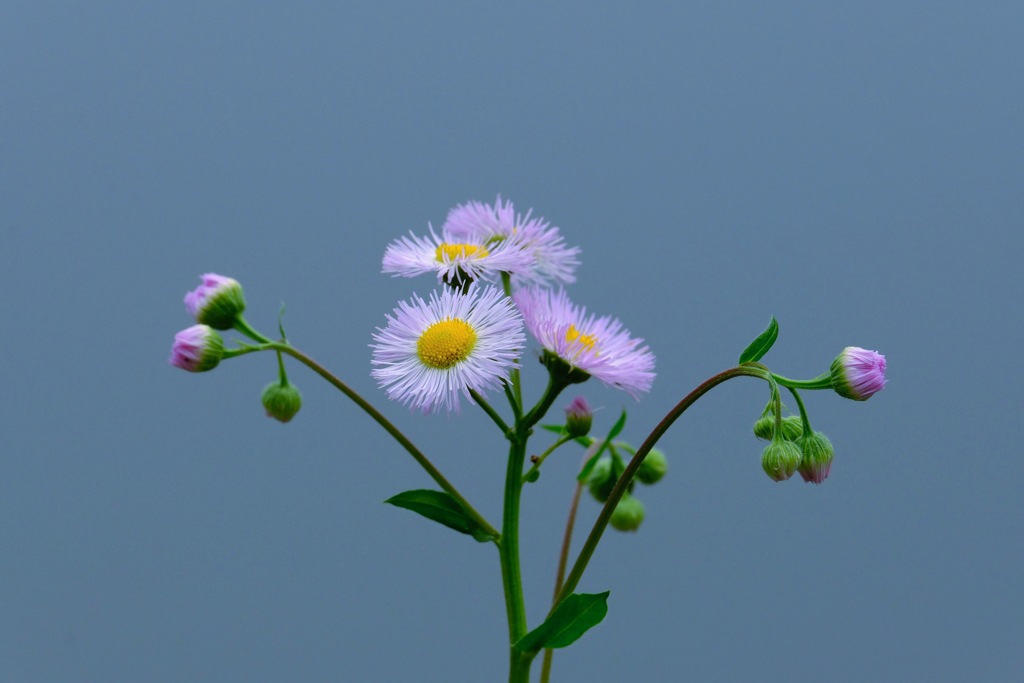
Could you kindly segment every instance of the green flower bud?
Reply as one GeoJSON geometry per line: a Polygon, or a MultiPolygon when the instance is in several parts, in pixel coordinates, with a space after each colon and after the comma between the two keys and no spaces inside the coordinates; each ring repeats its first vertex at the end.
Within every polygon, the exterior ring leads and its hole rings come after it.
{"type": "Polygon", "coordinates": [[[265,387],[262,396],[262,403],[268,416],[278,420],[283,423],[289,422],[300,410],[302,401],[300,392],[295,386],[289,383],[283,385],[279,382],[272,382],[265,387]]]}
{"type": "Polygon", "coordinates": [[[766,474],[775,481],[783,481],[791,477],[800,465],[802,458],[801,449],[794,443],[777,437],[764,449],[762,457],[762,466],[766,474]]]}
{"type": "MultiPolygon", "coordinates": [[[[801,417],[792,415],[781,419],[782,438],[791,441],[796,440],[801,435],[803,430],[801,417]]],[[[760,439],[769,441],[773,438],[775,426],[775,419],[773,414],[769,413],[756,421],[753,430],[756,437],[760,439]]]]}
{"type": "Polygon", "coordinates": [[[834,449],[828,438],[822,433],[816,431],[795,441],[802,454],[802,460],[798,470],[805,482],[822,483],[829,473],[834,454],[834,449]]]}
{"type": "Polygon", "coordinates": [[[620,531],[636,531],[644,520],[645,514],[645,509],[643,504],[636,498],[626,493],[619,501],[610,518],[610,523],[613,528],[620,531]]]}
{"type": "Polygon", "coordinates": [[[610,458],[605,457],[599,460],[595,465],[588,478],[588,487],[591,494],[598,502],[603,503],[607,500],[617,480],[618,476],[613,470],[613,465],[610,458]]]}
{"type": "Polygon", "coordinates": [[[654,484],[663,478],[668,468],[667,459],[663,452],[657,449],[652,449],[647,455],[636,472],[635,478],[645,484],[654,484]]]}
{"type": "Polygon", "coordinates": [[[566,430],[568,435],[575,438],[587,435],[591,429],[592,423],[592,412],[590,407],[583,397],[579,396],[572,401],[565,409],[566,417],[566,430]]]}

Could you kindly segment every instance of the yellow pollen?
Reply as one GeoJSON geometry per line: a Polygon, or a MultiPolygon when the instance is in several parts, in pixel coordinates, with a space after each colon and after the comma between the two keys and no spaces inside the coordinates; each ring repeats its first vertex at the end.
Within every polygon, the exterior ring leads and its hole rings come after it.
{"type": "Polygon", "coordinates": [[[438,369],[448,369],[465,360],[471,353],[477,340],[476,332],[469,324],[457,317],[438,322],[430,326],[422,333],[417,342],[417,356],[427,366],[438,369]]]}
{"type": "Polygon", "coordinates": [[[482,257],[487,256],[489,252],[484,248],[479,246],[468,244],[455,244],[443,243],[436,248],[435,255],[436,261],[440,262],[453,261],[459,257],[467,257],[471,256],[482,257]]]}
{"type": "Polygon", "coordinates": [[[596,336],[592,335],[582,334],[580,330],[577,329],[576,326],[571,324],[566,333],[566,340],[570,342],[577,342],[588,350],[593,351],[597,340],[596,336]]]}

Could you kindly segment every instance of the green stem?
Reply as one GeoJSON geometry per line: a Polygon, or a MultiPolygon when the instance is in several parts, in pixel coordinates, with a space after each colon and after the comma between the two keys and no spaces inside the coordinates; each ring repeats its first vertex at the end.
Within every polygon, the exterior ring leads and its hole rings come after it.
{"type": "Polygon", "coordinates": [[[488,415],[505,435],[509,435],[510,431],[508,426],[498,414],[480,394],[474,390],[470,388],[469,393],[474,400],[488,415]]]}
{"type": "Polygon", "coordinates": [[[564,382],[558,381],[554,375],[550,373],[548,385],[543,396],[533,408],[522,419],[520,425],[524,432],[528,434],[528,430],[541,420],[553,403],[559,394],[569,385],[564,382]]]}
{"type": "Polygon", "coordinates": [[[668,430],[677,418],[703,395],[716,386],[730,379],[742,376],[749,376],[770,381],[772,375],[763,365],[750,363],[727,370],[708,379],[692,391],[677,404],[654,429],[638,449],[613,488],[554,603],[552,610],[575,590],[589,562],[618,502],[625,493],[630,482],[646,456],[664,433],[668,430]]]}
{"type": "Polygon", "coordinates": [[[531,477],[540,467],[549,455],[557,449],[557,448],[574,439],[574,437],[563,435],[533,462],[532,466],[523,477],[524,481],[531,481],[531,477]]]}
{"type": "Polygon", "coordinates": [[[808,435],[812,434],[812,429],[809,421],[809,417],[802,400],[797,390],[792,387],[787,387],[790,391],[797,403],[800,414],[802,420],[803,432],[804,435],[808,435]]]}
{"type": "Polygon", "coordinates": [[[809,380],[796,380],[788,378],[772,373],[772,377],[781,385],[791,389],[806,389],[811,390],[832,389],[831,377],[831,373],[825,373],[809,380]]]}
{"type": "Polygon", "coordinates": [[[252,327],[241,313],[236,315],[234,323],[234,328],[252,339],[265,344],[275,343],[270,339],[261,334],[252,327]]]}
{"type": "Polygon", "coordinates": [[[527,622],[523,592],[519,547],[519,516],[522,485],[522,474],[526,453],[526,430],[520,428],[514,433],[510,448],[505,484],[502,531],[498,544],[509,631],[510,668],[509,683],[528,683],[530,662],[532,657],[515,649],[514,644],[527,633],[527,622]]]}
{"type": "Polygon", "coordinates": [[[327,381],[359,406],[400,444],[441,488],[455,499],[472,519],[489,535],[497,541],[500,533],[478,512],[473,507],[414,444],[377,410],[357,393],[315,361],[289,344],[278,342],[270,342],[266,348],[280,351],[291,356],[308,367],[327,381]]]}
{"type": "MultiPolygon", "coordinates": [[[[552,610],[557,604],[559,595],[561,590],[569,555],[576,516],[584,483],[577,481],[567,521],[560,552],[552,602],[552,610]]],[[[554,651],[548,647],[544,652],[541,674],[541,683],[549,683],[554,651]]],[[[581,468],[589,459],[585,453],[581,468]]]]}

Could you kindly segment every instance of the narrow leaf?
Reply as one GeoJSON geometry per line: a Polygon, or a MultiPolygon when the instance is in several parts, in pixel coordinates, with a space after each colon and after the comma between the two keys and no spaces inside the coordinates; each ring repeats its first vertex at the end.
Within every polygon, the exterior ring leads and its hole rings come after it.
{"type": "Polygon", "coordinates": [[[625,410],[623,410],[620,417],[610,430],[606,438],[594,454],[586,462],[577,477],[577,482],[585,482],[596,465],[597,461],[608,445],[622,430],[626,422],[627,414],[625,410]]]}
{"type": "Polygon", "coordinates": [[[528,633],[515,643],[515,649],[524,652],[536,652],[545,648],[563,648],[578,640],[585,632],[602,621],[608,611],[607,602],[609,591],[598,594],[572,594],[562,601],[541,625],[528,633]]]}
{"type": "Polygon", "coordinates": [[[473,536],[477,541],[484,542],[491,540],[491,536],[483,529],[468,515],[459,502],[446,492],[422,489],[407,491],[396,495],[383,502],[410,510],[459,532],[473,536]]]}
{"type": "Polygon", "coordinates": [[[767,353],[776,341],[778,334],[778,325],[776,320],[773,315],[768,326],[758,337],[753,340],[741,354],[739,358],[739,364],[758,361],[767,353]]]}

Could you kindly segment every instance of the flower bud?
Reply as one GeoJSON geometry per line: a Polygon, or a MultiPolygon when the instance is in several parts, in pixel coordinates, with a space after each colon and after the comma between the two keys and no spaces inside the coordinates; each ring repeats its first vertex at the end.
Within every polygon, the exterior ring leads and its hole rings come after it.
{"type": "Polygon", "coordinates": [[[578,396],[565,408],[566,418],[566,430],[568,435],[575,438],[576,437],[586,436],[590,431],[592,423],[592,412],[590,407],[583,396],[578,396]]]}
{"type": "Polygon", "coordinates": [[[833,362],[831,366],[832,388],[843,397],[861,401],[866,400],[885,386],[886,358],[879,353],[857,347],[846,347],[833,362]]]}
{"type": "Polygon", "coordinates": [[[636,498],[629,494],[625,494],[618,502],[610,518],[610,523],[612,527],[620,531],[636,531],[644,520],[645,516],[645,509],[643,504],[636,498]]]}
{"type": "Polygon", "coordinates": [[[801,449],[794,443],[776,437],[764,450],[762,456],[762,467],[766,474],[775,481],[783,481],[791,477],[800,465],[802,458],[801,449]]]}
{"type": "Polygon", "coordinates": [[[651,449],[636,472],[635,478],[641,482],[648,485],[656,483],[664,476],[668,469],[667,460],[663,452],[657,449],[651,449]]]}
{"type": "Polygon", "coordinates": [[[268,416],[278,420],[283,423],[289,422],[301,408],[301,394],[295,386],[289,383],[283,385],[279,382],[272,382],[265,387],[262,396],[262,403],[268,416]]]}
{"type": "Polygon", "coordinates": [[[198,324],[178,332],[175,336],[169,363],[174,366],[190,372],[202,372],[211,370],[218,365],[224,354],[223,341],[219,333],[207,325],[198,324]]]}
{"type": "Polygon", "coordinates": [[[605,457],[599,460],[592,469],[587,481],[589,490],[591,494],[598,502],[603,503],[607,500],[617,480],[618,476],[613,471],[613,465],[610,458],[605,457]]]}
{"type": "Polygon", "coordinates": [[[834,449],[828,438],[822,433],[816,431],[795,441],[802,454],[802,459],[798,470],[805,482],[822,483],[829,473],[834,453],[834,449]]]}
{"type": "MultiPolygon", "coordinates": [[[[781,418],[782,439],[791,441],[795,440],[801,435],[803,430],[801,417],[795,415],[792,415],[781,418]]],[[[753,430],[756,437],[763,440],[772,440],[775,429],[775,419],[773,414],[769,413],[756,421],[753,430]]]]}
{"type": "Polygon", "coordinates": [[[201,275],[202,284],[194,290],[186,294],[184,301],[187,311],[199,322],[220,330],[228,330],[234,326],[236,317],[244,311],[245,305],[242,287],[238,282],[231,278],[212,273],[201,275]]]}

